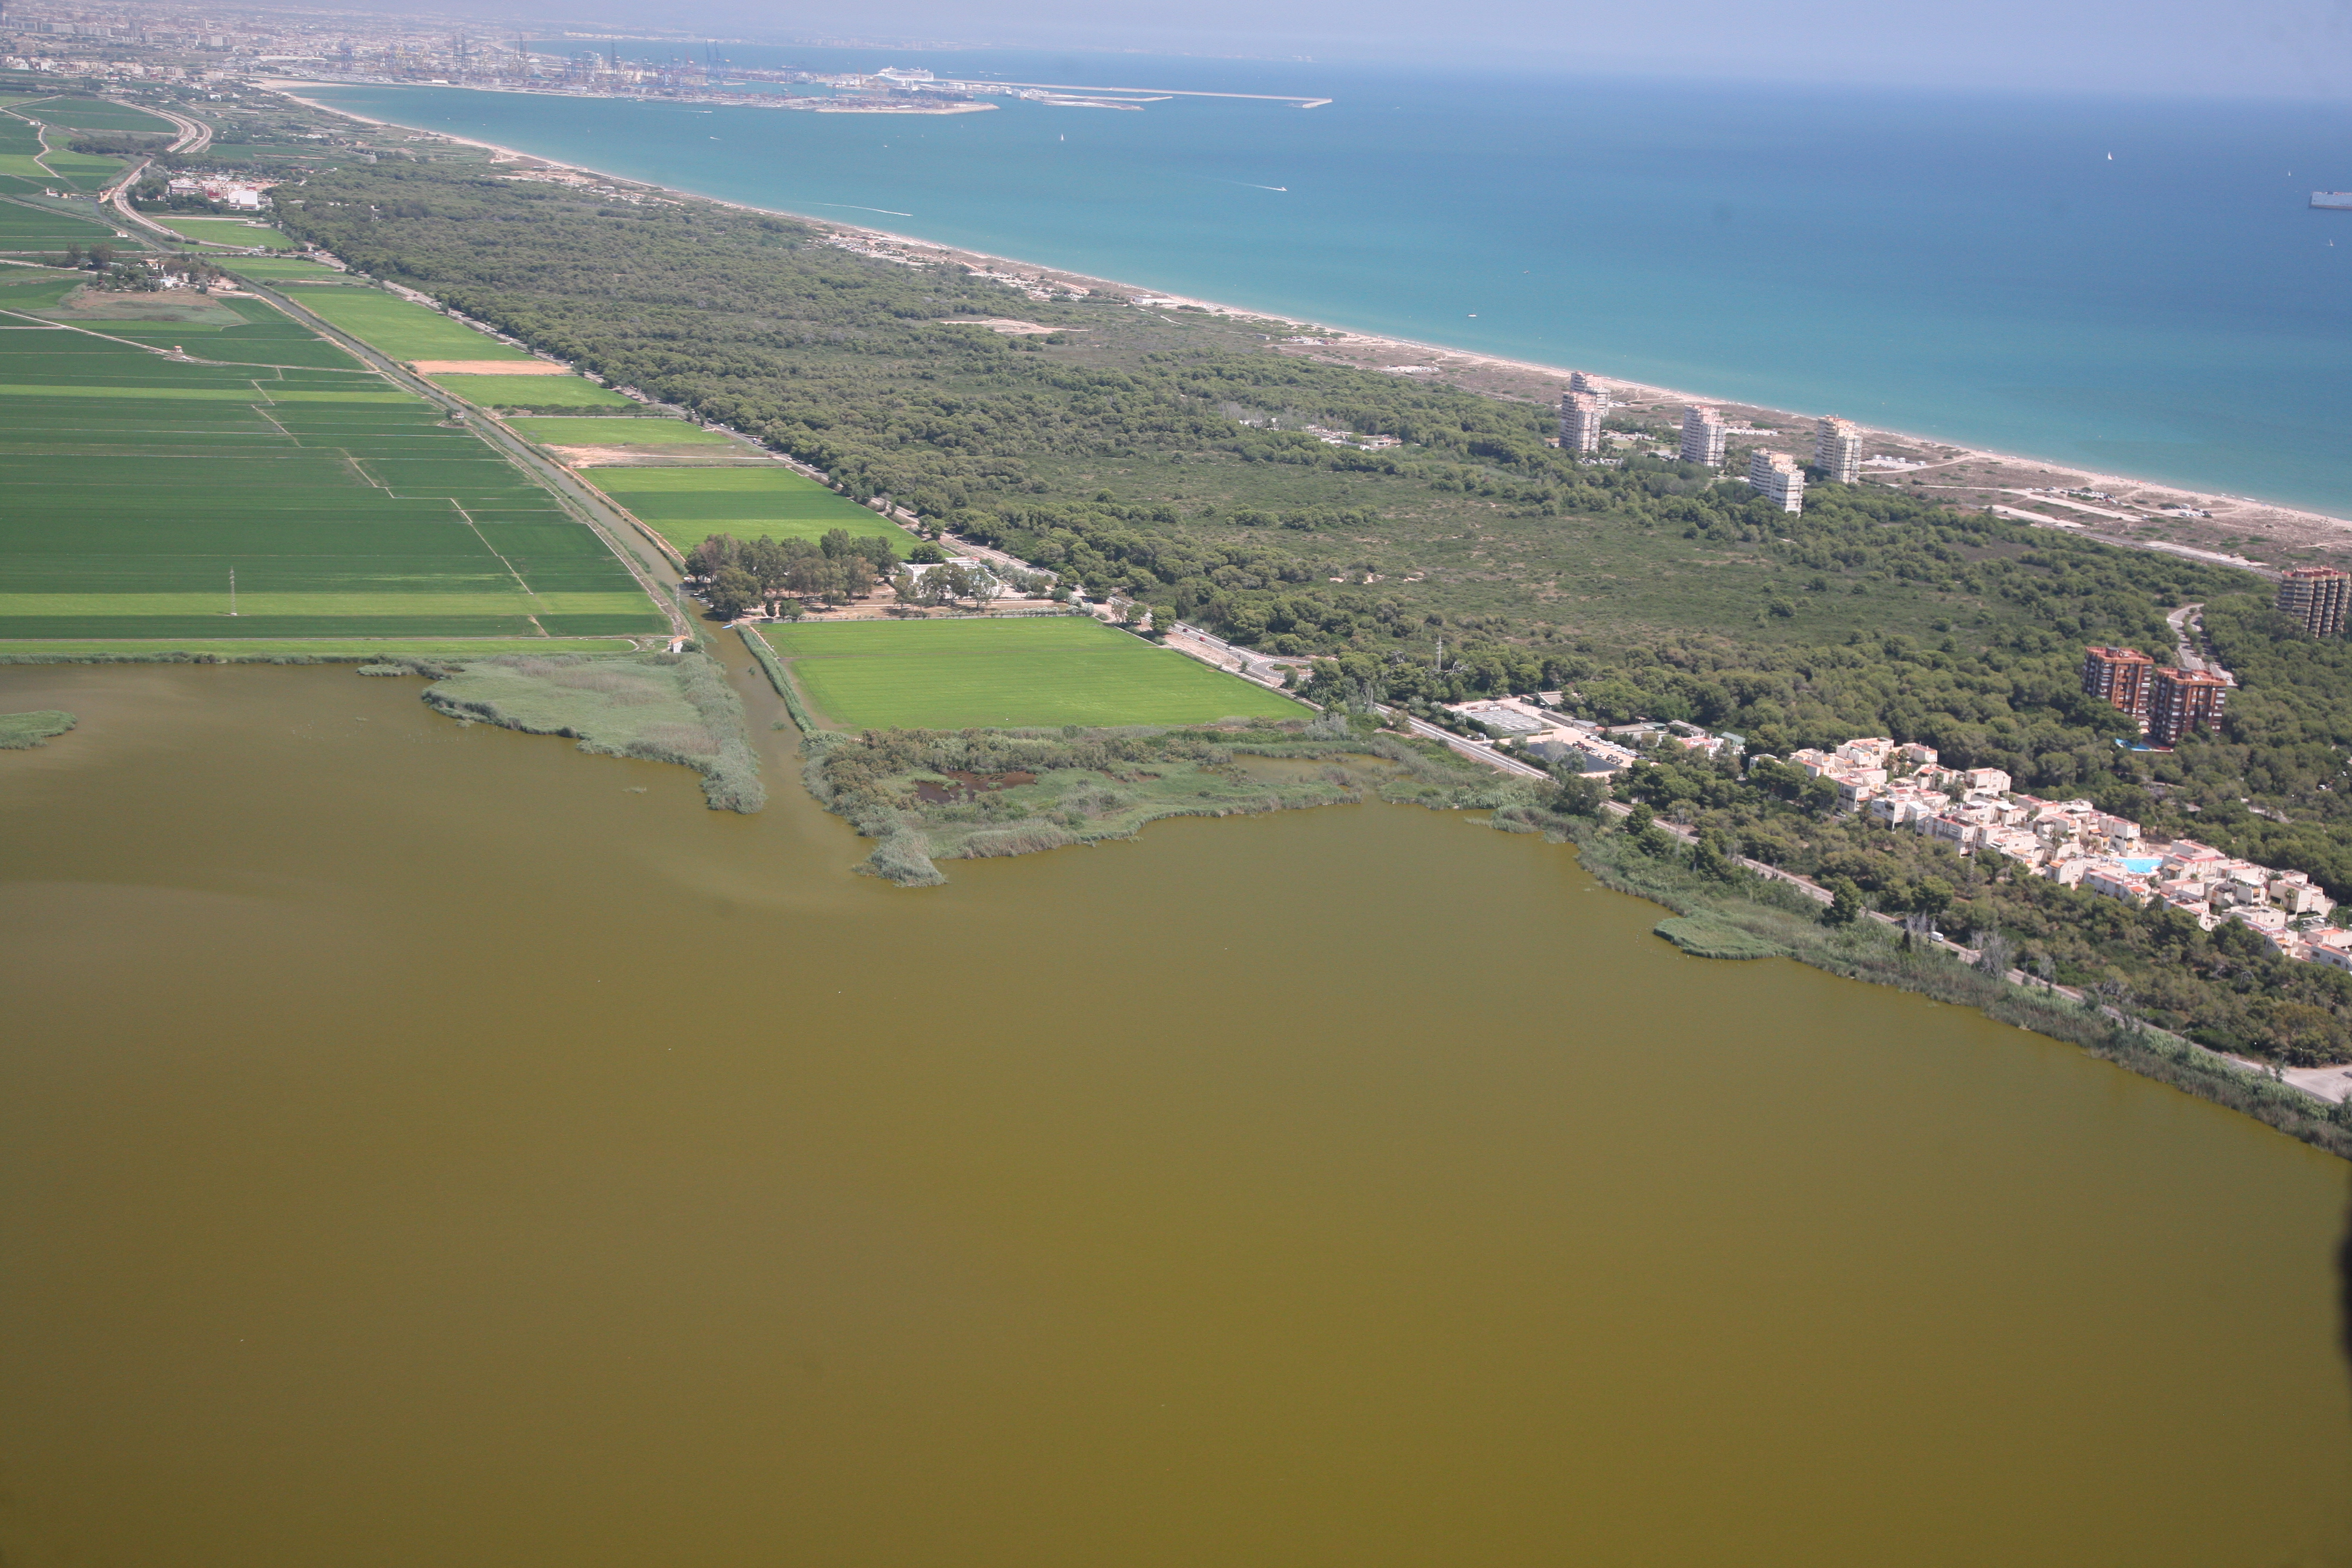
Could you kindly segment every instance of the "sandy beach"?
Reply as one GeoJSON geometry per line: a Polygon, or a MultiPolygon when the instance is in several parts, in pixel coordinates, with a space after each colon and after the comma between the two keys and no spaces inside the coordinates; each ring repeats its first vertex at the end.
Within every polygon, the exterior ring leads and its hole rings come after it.
{"type": "MultiPolygon", "coordinates": [[[[1875,427],[1856,420],[1865,437],[1864,479],[1921,496],[2109,541],[2272,574],[2290,565],[2323,561],[2352,566],[2352,521],[2246,497],[2205,491],[1875,427]]],[[[362,123],[392,126],[485,151],[522,175],[696,201],[804,222],[843,249],[904,265],[959,265],[1037,300],[1066,295],[1115,298],[1139,309],[1194,310],[1265,326],[1272,349],[1323,362],[1428,378],[1469,391],[1549,405],[1568,390],[1572,369],[1356,331],[1220,302],[1166,294],[1115,280],[787,210],[759,206],[619,176],[495,143],[366,116],[300,96],[299,89],[345,84],[291,81],[270,89],[318,110],[362,123]]],[[[1696,404],[1718,408],[1734,427],[1733,447],[1765,445],[1811,460],[1814,421],[1836,408],[1803,413],[1708,396],[1703,393],[1602,377],[1616,414],[1664,431],[1678,424],[1683,407],[1696,404]]],[[[1654,449],[1659,442],[1633,438],[1614,448],[1627,452],[1654,449]]]]}

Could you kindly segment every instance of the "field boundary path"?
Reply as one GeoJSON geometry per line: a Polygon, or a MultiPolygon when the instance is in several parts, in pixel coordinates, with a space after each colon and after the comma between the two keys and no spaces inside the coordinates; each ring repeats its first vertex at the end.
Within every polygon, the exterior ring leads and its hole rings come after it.
{"type": "Polygon", "coordinates": [[[633,522],[598,490],[537,449],[497,418],[415,374],[393,358],[277,290],[247,278],[241,285],[349,352],[397,385],[424,397],[481,435],[489,445],[532,476],[600,535],[670,623],[673,636],[697,641],[697,633],[676,601],[682,581],[666,557],[657,554],[650,562],[625,542],[633,522]]]}

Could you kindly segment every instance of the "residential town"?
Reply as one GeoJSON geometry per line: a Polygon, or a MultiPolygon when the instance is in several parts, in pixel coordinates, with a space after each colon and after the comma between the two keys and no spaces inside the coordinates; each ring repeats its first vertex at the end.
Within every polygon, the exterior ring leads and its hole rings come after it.
{"type": "MultiPolygon", "coordinates": [[[[1932,745],[1864,736],[1828,750],[1799,749],[1785,763],[1836,787],[1836,808],[1889,828],[1907,828],[1965,855],[1981,854],[2013,863],[2021,871],[2146,908],[2160,905],[2194,919],[2204,931],[2232,921],[2264,934],[2284,956],[2352,972],[2352,931],[2328,923],[2336,903],[2305,873],[2252,864],[2191,839],[2149,841],[2137,822],[2101,811],[2088,799],[2051,800],[2016,790],[2011,774],[1998,768],[1948,768],[1932,745]]],[[[1598,778],[1617,774],[1661,749],[1743,762],[1744,739],[1685,723],[1649,721],[1608,727],[1558,712],[1563,692],[1450,703],[1448,710],[1505,741],[1515,752],[1559,769],[1598,778]]],[[[2215,729],[2232,682],[2227,675],[2161,666],[2136,649],[2086,648],[2082,689],[2140,720],[2143,734],[2165,748],[2191,731],[2215,729]]],[[[2300,618],[2340,624],[2352,582],[2331,569],[2307,569],[2280,589],[2279,605],[2300,618]]]]}
{"type": "Polygon", "coordinates": [[[1788,763],[1836,784],[1839,806],[1890,828],[1906,827],[1966,854],[1981,853],[2009,860],[2030,873],[2143,907],[2159,904],[2193,918],[2205,931],[2232,920],[2267,935],[2284,955],[2352,971],[2352,932],[2326,924],[2335,904],[2304,872],[2263,867],[2185,837],[2161,844],[2145,839],[2139,823],[2100,811],[2088,800],[2051,801],[2013,789],[2011,776],[1998,768],[1957,769],[1941,766],[1935,748],[1874,736],[1848,741],[1832,751],[1803,750],[1790,754],[1788,763]]]}

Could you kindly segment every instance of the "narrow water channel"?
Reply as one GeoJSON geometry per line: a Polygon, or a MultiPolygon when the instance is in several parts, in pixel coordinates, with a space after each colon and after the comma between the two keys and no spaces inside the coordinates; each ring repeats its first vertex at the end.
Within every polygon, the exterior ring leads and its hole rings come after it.
{"type": "Polygon", "coordinates": [[[1152,826],[1133,843],[949,868],[949,887],[907,891],[848,874],[865,847],[803,797],[778,735],[763,816],[707,813],[692,775],[432,715],[416,684],[327,668],[0,668],[0,710],[65,707],[83,727],[0,768],[0,1557],[16,1568],[775,1564],[1036,1568],[1724,1563],[2179,1568],[2346,1561],[2352,1424],[2328,1296],[2347,1167],[2252,1123],[1974,1015],[1782,963],[1710,964],[1649,937],[1657,910],[1595,888],[1567,850],[1416,809],[1373,806],[1152,826]]]}

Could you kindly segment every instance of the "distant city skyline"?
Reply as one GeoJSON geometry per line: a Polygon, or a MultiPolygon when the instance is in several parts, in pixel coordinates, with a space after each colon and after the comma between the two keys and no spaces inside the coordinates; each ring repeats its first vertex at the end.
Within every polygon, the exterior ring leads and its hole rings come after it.
{"type": "MultiPolygon", "coordinates": [[[[752,5],[745,0],[684,0],[656,7],[634,0],[491,0],[461,13],[475,21],[705,32],[766,39],[1180,53],[1356,64],[1410,63],[1445,70],[1495,62],[1516,73],[1564,70],[1664,77],[2157,95],[2352,99],[2352,8],[2333,0],[2268,0],[2224,9],[2174,0],[1987,0],[1966,8],[1920,0],[1787,0],[1762,7],[1725,0],[1698,0],[1675,10],[1670,26],[1646,8],[1488,0],[1436,12],[1391,1],[1300,0],[1270,21],[1264,8],[1233,0],[1194,0],[1179,23],[1060,0],[1033,0],[986,9],[928,0],[876,0],[853,7],[752,5]]],[[[360,0],[349,9],[396,15],[413,7],[360,0]]],[[[457,15],[420,5],[415,14],[457,15]]]]}

